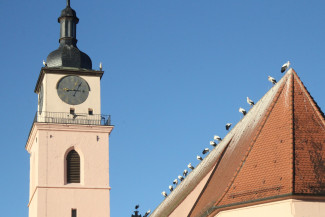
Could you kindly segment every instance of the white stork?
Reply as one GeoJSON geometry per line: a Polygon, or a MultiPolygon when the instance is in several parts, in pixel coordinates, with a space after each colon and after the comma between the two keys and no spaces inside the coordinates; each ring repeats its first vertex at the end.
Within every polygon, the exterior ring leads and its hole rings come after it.
{"type": "Polygon", "coordinates": [[[277,83],[276,79],[270,76],[268,76],[268,79],[271,83],[276,84],[277,83]]]}
{"type": "Polygon", "coordinates": [[[253,102],[248,96],[247,98],[247,103],[251,106],[255,105],[254,104],[254,100],[253,102]]]}
{"type": "Polygon", "coordinates": [[[281,69],[281,73],[285,72],[290,66],[290,61],[287,61],[286,63],[282,65],[281,69]]]}

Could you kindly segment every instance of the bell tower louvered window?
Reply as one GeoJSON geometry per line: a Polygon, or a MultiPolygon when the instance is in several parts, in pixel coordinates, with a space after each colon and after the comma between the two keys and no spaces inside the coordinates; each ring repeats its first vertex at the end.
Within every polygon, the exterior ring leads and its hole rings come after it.
{"type": "Polygon", "coordinates": [[[67,183],[80,183],[80,158],[78,154],[75,150],[73,150],[69,152],[67,156],[67,183]]]}

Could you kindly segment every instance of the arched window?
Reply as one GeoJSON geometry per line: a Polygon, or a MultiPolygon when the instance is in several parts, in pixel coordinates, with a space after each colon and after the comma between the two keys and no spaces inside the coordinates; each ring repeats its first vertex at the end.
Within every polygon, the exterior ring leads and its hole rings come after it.
{"type": "Polygon", "coordinates": [[[71,150],[68,154],[66,159],[67,163],[67,183],[80,183],[80,159],[79,155],[75,150],[71,150]]]}

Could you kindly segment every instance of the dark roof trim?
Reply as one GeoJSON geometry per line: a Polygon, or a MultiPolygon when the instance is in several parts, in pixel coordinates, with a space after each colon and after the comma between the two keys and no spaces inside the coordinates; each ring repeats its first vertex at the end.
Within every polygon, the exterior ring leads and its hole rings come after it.
{"type": "Polygon", "coordinates": [[[206,213],[201,216],[202,217],[207,217],[212,213],[218,209],[226,208],[236,206],[252,203],[264,201],[269,200],[280,198],[291,196],[294,194],[290,193],[288,194],[286,194],[275,196],[263,198],[247,201],[241,202],[230,204],[220,206],[216,206],[212,207],[208,210],[207,209],[206,213]]]}

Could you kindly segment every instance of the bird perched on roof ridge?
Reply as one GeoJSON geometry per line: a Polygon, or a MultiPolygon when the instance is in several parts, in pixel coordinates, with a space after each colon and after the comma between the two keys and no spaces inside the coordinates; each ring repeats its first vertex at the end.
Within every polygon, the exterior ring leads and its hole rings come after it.
{"type": "Polygon", "coordinates": [[[254,104],[254,100],[253,102],[248,96],[247,98],[247,103],[251,106],[255,105],[254,104]]]}
{"type": "Polygon", "coordinates": [[[214,140],[221,141],[222,141],[221,137],[216,135],[214,135],[214,140]]]}
{"type": "Polygon", "coordinates": [[[239,113],[240,111],[245,117],[246,113],[246,110],[240,107],[239,109],[239,113]]]}
{"type": "Polygon", "coordinates": [[[282,65],[281,69],[281,73],[285,72],[290,66],[290,61],[287,61],[286,63],[282,65]]]}
{"type": "Polygon", "coordinates": [[[169,185],[169,189],[171,193],[173,190],[173,186],[171,185],[169,185]]]}
{"type": "Polygon", "coordinates": [[[188,168],[190,168],[192,170],[194,170],[194,166],[190,165],[192,164],[190,163],[188,164],[188,168]]]}
{"type": "Polygon", "coordinates": [[[188,173],[188,170],[185,169],[183,172],[183,176],[186,177],[188,173]]]}
{"type": "Polygon", "coordinates": [[[205,148],[202,152],[203,155],[209,152],[210,151],[209,148],[205,148]]]}
{"type": "Polygon", "coordinates": [[[277,83],[275,78],[274,78],[270,76],[268,76],[268,79],[271,83],[276,84],[277,83]]]}
{"type": "Polygon", "coordinates": [[[216,147],[217,145],[214,141],[210,141],[210,145],[216,147]]]}
{"type": "Polygon", "coordinates": [[[143,217],[146,217],[150,214],[151,210],[149,209],[144,215],[143,217]]]}
{"type": "Polygon", "coordinates": [[[233,123],[227,123],[225,127],[226,127],[226,130],[229,130],[232,124],[233,123]]]}
{"type": "Polygon", "coordinates": [[[47,64],[43,59],[43,64],[46,68],[47,64]]]}
{"type": "Polygon", "coordinates": [[[165,198],[166,197],[168,196],[166,192],[164,191],[163,190],[162,194],[165,198]]]}
{"type": "Polygon", "coordinates": [[[198,160],[202,161],[203,159],[201,156],[197,155],[197,160],[198,160]]]}
{"type": "Polygon", "coordinates": [[[178,179],[181,181],[185,180],[184,179],[184,177],[180,175],[179,174],[178,179]]]}
{"type": "Polygon", "coordinates": [[[136,211],[139,207],[139,205],[136,205],[135,207],[136,211]]]}
{"type": "Polygon", "coordinates": [[[174,185],[177,185],[178,183],[178,179],[175,179],[173,182],[174,185]]]}

